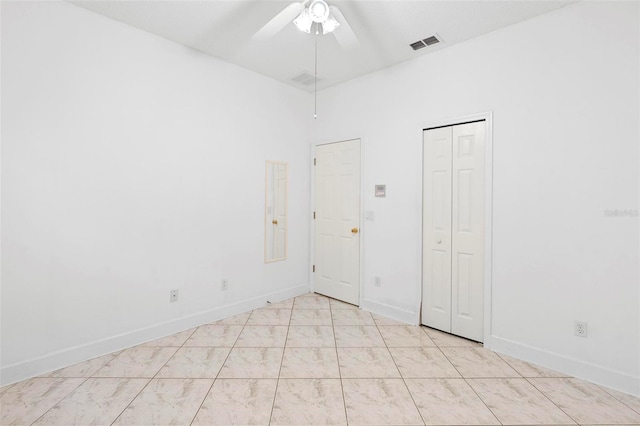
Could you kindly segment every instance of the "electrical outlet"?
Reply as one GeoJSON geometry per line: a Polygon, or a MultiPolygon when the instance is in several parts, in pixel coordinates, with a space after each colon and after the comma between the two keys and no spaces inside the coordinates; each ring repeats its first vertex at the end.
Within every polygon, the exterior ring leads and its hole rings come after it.
{"type": "Polygon", "coordinates": [[[177,302],[178,300],[179,293],[178,289],[174,289],[170,291],[170,303],[177,302]]]}
{"type": "Polygon", "coordinates": [[[228,279],[224,278],[221,281],[221,290],[224,291],[228,290],[228,279]]]}
{"type": "Polygon", "coordinates": [[[583,337],[586,338],[587,336],[587,322],[575,321],[574,328],[574,334],[579,337],[583,337]]]}
{"type": "Polygon", "coordinates": [[[379,276],[374,276],[374,283],[375,287],[380,287],[381,285],[381,277],[379,276]]]}

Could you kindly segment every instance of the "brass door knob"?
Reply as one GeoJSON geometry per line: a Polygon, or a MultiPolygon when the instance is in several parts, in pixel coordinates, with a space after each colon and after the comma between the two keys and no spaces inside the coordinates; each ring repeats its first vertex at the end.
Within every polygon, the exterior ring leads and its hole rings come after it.
{"type": "Polygon", "coordinates": [[[357,234],[359,231],[357,227],[353,227],[355,228],[352,228],[351,232],[354,234],[357,234]]]}
{"type": "Polygon", "coordinates": [[[278,223],[278,222],[275,218],[273,221],[272,219],[272,224],[277,225],[278,223]]]}

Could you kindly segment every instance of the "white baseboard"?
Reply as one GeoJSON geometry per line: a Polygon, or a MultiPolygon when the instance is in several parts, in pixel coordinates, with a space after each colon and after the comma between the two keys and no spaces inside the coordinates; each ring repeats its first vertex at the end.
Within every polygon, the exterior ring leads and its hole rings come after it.
{"type": "Polygon", "coordinates": [[[362,300],[360,308],[364,310],[406,323],[410,325],[418,325],[419,318],[417,313],[398,308],[390,305],[365,299],[366,300],[362,300]]]}
{"type": "Polygon", "coordinates": [[[632,395],[640,396],[640,377],[619,371],[612,368],[597,365],[530,346],[517,342],[491,335],[488,346],[493,351],[500,353],[565,374],[632,395]]]}
{"type": "Polygon", "coordinates": [[[200,312],[162,323],[114,336],[58,351],[39,357],[5,366],[0,369],[0,387],[40,375],[90,359],[137,345],[205,324],[249,311],[266,305],[267,301],[276,302],[304,294],[309,292],[309,284],[303,284],[293,287],[222,306],[206,311],[200,312]]]}

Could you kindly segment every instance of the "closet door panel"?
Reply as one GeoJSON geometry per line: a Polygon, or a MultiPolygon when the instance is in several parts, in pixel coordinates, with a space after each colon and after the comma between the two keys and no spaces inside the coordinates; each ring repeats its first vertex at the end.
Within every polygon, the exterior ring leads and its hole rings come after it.
{"type": "Polygon", "coordinates": [[[484,164],[485,122],[478,122],[453,126],[452,131],[452,180],[452,240],[451,333],[474,340],[483,341],[483,336],[484,250],[484,164]]]}
{"type": "Polygon", "coordinates": [[[424,148],[423,203],[423,287],[422,321],[425,325],[447,332],[451,332],[451,193],[452,131],[450,127],[425,131],[423,137],[424,148]]]}

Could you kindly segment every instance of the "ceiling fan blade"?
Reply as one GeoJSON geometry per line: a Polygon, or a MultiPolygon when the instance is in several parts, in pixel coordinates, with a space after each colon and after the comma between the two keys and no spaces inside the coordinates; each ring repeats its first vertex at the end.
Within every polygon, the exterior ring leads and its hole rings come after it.
{"type": "Polygon", "coordinates": [[[263,40],[273,36],[283,29],[286,25],[290,23],[304,10],[306,1],[304,2],[295,2],[290,4],[281,11],[268,22],[258,31],[253,35],[252,39],[257,40],[263,40]]]}
{"type": "Polygon", "coordinates": [[[333,4],[330,9],[336,19],[340,24],[338,28],[332,32],[338,42],[343,48],[348,49],[353,49],[359,47],[359,42],[356,36],[351,27],[339,8],[333,4]]]}

